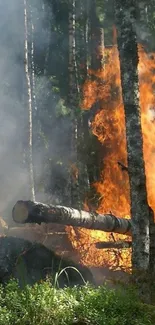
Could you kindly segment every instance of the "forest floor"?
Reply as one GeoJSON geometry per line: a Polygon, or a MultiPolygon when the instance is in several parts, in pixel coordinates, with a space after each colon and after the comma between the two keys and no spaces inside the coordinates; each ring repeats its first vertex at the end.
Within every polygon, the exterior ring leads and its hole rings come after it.
{"type": "Polygon", "coordinates": [[[18,324],[27,325],[76,325],[145,325],[155,325],[155,307],[153,306],[144,304],[140,302],[136,293],[133,288],[129,288],[125,287],[121,289],[110,289],[103,286],[96,288],[86,285],[82,287],[78,287],[59,289],[50,285],[49,279],[48,281],[36,284],[32,287],[28,286],[23,290],[21,290],[16,282],[10,281],[6,287],[0,286],[0,325],[14,325],[18,324]]]}
{"type": "MultiPolygon", "coordinates": [[[[76,250],[73,247],[69,239],[65,229],[65,226],[61,225],[53,224],[43,224],[39,225],[35,224],[33,225],[27,224],[18,226],[15,224],[9,228],[4,220],[0,217],[0,236],[11,236],[24,239],[29,241],[43,244],[47,248],[59,255],[72,261],[76,263],[80,263],[80,256],[76,250]]],[[[127,283],[129,279],[129,274],[122,270],[118,270],[114,271],[106,267],[90,266],[92,267],[88,267],[92,274],[96,285],[101,285],[106,282],[109,287],[116,287],[119,282],[127,283]]]]}
{"type": "MultiPolygon", "coordinates": [[[[85,285],[82,287],[78,287],[59,289],[51,285],[50,281],[36,283],[35,285],[26,287],[22,290],[15,281],[11,280],[6,286],[0,285],[0,325],[14,325],[18,324],[27,325],[87,325],[155,325],[155,307],[144,304],[139,300],[135,290],[127,285],[127,276],[120,271],[114,273],[105,268],[91,268],[92,273],[96,281],[96,286],[85,285]],[[114,276],[115,281],[106,281],[114,276]],[[121,283],[124,276],[124,284],[121,283]],[[103,282],[108,283],[103,285],[103,282]]],[[[0,227],[0,237],[4,235],[18,237],[43,244],[48,248],[55,251],[59,254],[64,254],[66,257],[71,258],[78,263],[78,254],[76,255],[69,241],[63,228],[58,225],[51,229],[47,229],[46,225],[38,226],[32,226],[28,225],[20,227],[15,227],[7,228],[6,224],[0,227]]]]}

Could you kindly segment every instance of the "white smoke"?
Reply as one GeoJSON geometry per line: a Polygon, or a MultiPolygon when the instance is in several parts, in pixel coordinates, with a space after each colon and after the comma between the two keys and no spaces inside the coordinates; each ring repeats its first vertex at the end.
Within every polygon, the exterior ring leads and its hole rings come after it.
{"type": "MultiPolygon", "coordinates": [[[[25,104],[26,91],[24,82],[25,78],[24,63],[24,1],[14,0],[0,0],[0,182],[1,186],[0,191],[0,215],[11,220],[11,210],[14,203],[19,199],[29,199],[28,186],[28,174],[26,165],[23,162],[23,145],[28,143],[27,135],[28,121],[28,108],[25,104]]],[[[43,21],[42,1],[40,0],[36,1],[29,1],[33,7],[33,13],[35,28],[37,28],[39,37],[36,41],[36,45],[39,49],[43,49],[46,45],[46,29],[44,32],[43,21]]]]}

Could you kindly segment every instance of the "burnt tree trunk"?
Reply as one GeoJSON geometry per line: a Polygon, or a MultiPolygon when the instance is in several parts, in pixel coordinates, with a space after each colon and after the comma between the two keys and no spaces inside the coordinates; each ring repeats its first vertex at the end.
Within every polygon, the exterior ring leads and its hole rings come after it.
{"type": "Polygon", "coordinates": [[[101,249],[111,249],[109,248],[118,249],[127,249],[131,247],[132,246],[132,242],[130,241],[113,241],[111,242],[97,242],[96,244],[96,248],[101,249]]]}
{"type": "Polygon", "coordinates": [[[96,71],[103,68],[104,60],[104,52],[103,54],[104,46],[104,31],[99,20],[99,18],[97,14],[97,1],[95,0],[91,0],[90,5],[90,19],[91,39],[91,46],[90,44],[91,50],[91,69],[95,70],[96,71]]]}
{"type": "Polygon", "coordinates": [[[132,225],[133,223],[132,234],[132,258],[133,272],[137,281],[146,274],[149,269],[150,245],[149,225],[150,221],[150,210],[147,199],[145,168],[143,153],[143,142],[141,124],[141,113],[139,99],[138,65],[138,55],[136,29],[136,18],[137,14],[135,0],[114,0],[115,8],[115,17],[118,36],[117,38],[120,62],[122,93],[125,114],[127,146],[128,168],[130,187],[131,209],[132,225]]]}
{"type": "MultiPolygon", "coordinates": [[[[91,128],[91,124],[94,119],[94,117],[101,107],[101,102],[99,101],[92,106],[90,110],[84,111],[82,125],[83,123],[84,143],[84,155],[83,159],[86,161],[88,177],[91,190],[89,190],[88,199],[88,204],[91,208],[95,209],[97,204],[97,194],[95,188],[91,185],[95,182],[99,180],[100,176],[102,162],[101,151],[102,153],[101,145],[96,136],[92,132],[91,128]]],[[[97,0],[92,0],[87,2],[87,6],[88,26],[86,26],[87,34],[86,40],[89,44],[85,47],[85,51],[88,45],[90,55],[90,67],[91,71],[95,72],[99,70],[102,70],[104,61],[104,31],[98,17],[97,8],[97,0]]],[[[95,74],[91,74],[87,73],[86,76],[85,81],[89,81],[87,79],[96,80],[95,74]]],[[[84,70],[87,71],[87,69],[84,70]]]]}
{"type": "MultiPolygon", "coordinates": [[[[82,27],[81,28],[77,28],[76,33],[76,52],[78,72],[78,79],[81,86],[88,77],[88,52],[89,30],[89,9],[88,11],[89,5],[89,0],[81,0],[76,2],[77,21],[77,25],[82,27]]],[[[78,166],[79,172],[79,188],[80,202],[84,202],[87,195],[86,194],[90,190],[90,186],[89,173],[87,164],[88,156],[87,154],[88,148],[87,140],[89,136],[88,117],[86,113],[79,108],[78,129],[78,158],[79,162],[78,166]]],[[[79,98],[82,98],[83,92],[83,87],[79,87],[79,98]]],[[[89,156],[89,162],[90,160],[90,154],[89,156]]]]}
{"type": "Polygon", "coordinates": [[[71,173],[71,205],[77,208],[78,206],[78,209],[81,203],[80,201],[79,188],[79,183],[78,148],[78,120],[76,112],[77,108],[78,101],[79,89],[77,73],[76,50],[76,41],[75,37],[76,27],[76,0],[70,0],[69,3],[69,103],[71,111],[71,167],[70,165],[71,173]]]}
{"type": "Polygon", "coordinates": [[[13,220],[18,223],[39,223],[37,224],[46,223],[54,223],[86,228],[88,229],[101,230],[107,232],[115,232],[117,233],[131,235],[131,230],[132,226],[130,220],[117,217],[111,214],[100,215],[100,214],[77,210],[72,208],[61,206],[56,206],[45,204],[39,202],[27,201],[18,201],[13,208],[12,213],[13,220]]]}

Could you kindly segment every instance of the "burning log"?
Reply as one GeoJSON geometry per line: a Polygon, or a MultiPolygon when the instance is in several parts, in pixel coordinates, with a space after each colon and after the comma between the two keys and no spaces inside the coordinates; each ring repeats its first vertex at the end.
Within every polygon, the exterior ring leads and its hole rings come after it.
{"type": "Polygon", "coordinates": [[[115,249],[123,249],[130,248],[132,246],[132,242],[130,241],[117,241],[115,242],[97,242],[96,244],[96,248],[101,249],[108,249],[112,248],[115,249]]]}
{"type": "Polygon", "coordinates": [[[13,208],[12,213],[13,220],[17,223],[22,223],[20,224],[29,223],[35,223],[39,224],[44,223],[54,223],[68,225],[76,227],[86,228],[88,229],[99,230],[107,232],[113,232],[121,234],[131,235],[131,220],[126,219],[117,217],[112,214],[105,214],[103,215],[92,212],[80,211],[72,208],[61,206],[55,206],[42,203],[38,202],[28,201],[18,201],[13,208]]]}

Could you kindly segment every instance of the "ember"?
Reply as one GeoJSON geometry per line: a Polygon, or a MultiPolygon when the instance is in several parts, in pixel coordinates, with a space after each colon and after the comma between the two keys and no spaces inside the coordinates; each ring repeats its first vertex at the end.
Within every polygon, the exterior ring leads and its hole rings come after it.
{"type": "MultiPolygon", "coordinates": [[[[100,176],[100,182],[92,184],[100,195],[100,204],[97,212],[102,213],[112,213],[124,217],[129,218],[130,211],[129,184],[127,169],[127,164],[126,141],[125,128],[124,111],[121,92],[120,70],[117,46],[111,48],[105,49],[105,65],[102,71],[95,72],[89,71],[99,78],[94,81],[86,81],[83,88],[84,98],[82,105],[83,109],[87,110],[91,109],[92,105],[98,101],[102,104],[100,111],[96,113],[92,126],[92,131],[103,145],[103,169],[100,176]]],[[[139,70],[140,92],[140,99],[142,114],[143,148],[146,168],[147,186],[149,204],[155,212],[154,190],[155,186],[154,156],[155,150],[155,133],[154,129],[155,115],[154,109],[155,105],[154,87],[155,81],[154,68],[155,70],[155,59],[154,54],[150,55],[146,54],[141,45],[139,45],[139,70]]],[[[131,268],[131,249],[103,249],[98,250],[94,244],[100,241],[104,242],[114,240],[128,240],[127,236],[110,234],[97,231],[93,231],[82,229],[75,229],[67,226],[68,235],[74,248],[80,252],[82,263],[88,265],[102,266],[103,265],[115,270],[122,269],[129,271],[131,268]]]]}

